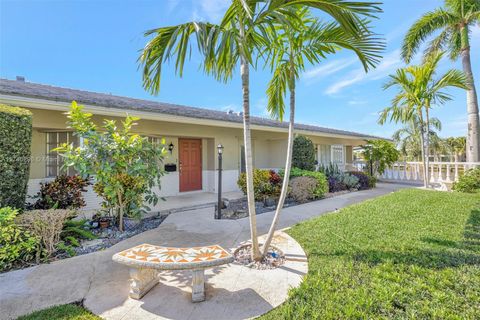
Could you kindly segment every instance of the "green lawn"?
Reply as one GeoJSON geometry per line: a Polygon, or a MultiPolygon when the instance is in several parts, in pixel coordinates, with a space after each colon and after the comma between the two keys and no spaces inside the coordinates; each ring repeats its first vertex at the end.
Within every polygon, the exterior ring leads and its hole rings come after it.
{"type": "Polygon", "coordinates": [[[59,320],[101,320],[101,318],[95,315],[83,308],[79,306],[71,304],[56,306],[43,310],[35,312],[29,315],[18,318],[17,320],[54,320],[52,319],[59,320]]]}
{"type": "Polygon", "coordinates": [[[408,189],[345,208],[338,213],[316,218],[294,226],[289,232],[303,247],[309,257],[309,272],[301,286],[293,290],[287,302],[265,315],[261,319],[406,319],[480,319],[480,195],[449,193],[408,189]]]}
{"type": "MultiPolygon", "coordinates": [[[[342,209],[339,213],[322,216],[294,226],[289,232],[302,246],[309,256],[309,272],[301,286],[293,290],[287,302],[265,315],[261,319],[466,319],[480,319],[480,195],[426,191],[409,189],[374,199],[342,209]]],[[[20,319],[58,319],[95,320],[99,319],[78,306],[66,305],[42,311],[20,319]]]]}

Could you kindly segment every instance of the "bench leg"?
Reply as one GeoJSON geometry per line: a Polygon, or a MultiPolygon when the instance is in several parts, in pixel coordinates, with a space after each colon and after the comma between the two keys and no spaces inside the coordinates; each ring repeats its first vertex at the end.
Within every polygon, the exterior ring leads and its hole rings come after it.
{"type": "Polygon", "coordinates": [[[192,270],[192,302],[200,302],[205,300],[205,282],[204,269],[194,269],[196,270],[192,270]]]}
{"type": "Polygon", "coordinates": [[[135,268],[130,268],[130,289],[129,296],[134,299],[140,299],[151,289],[159,282],[157,276],[157,271],[154,269],[143,268],[139,269],[135,268]]]}

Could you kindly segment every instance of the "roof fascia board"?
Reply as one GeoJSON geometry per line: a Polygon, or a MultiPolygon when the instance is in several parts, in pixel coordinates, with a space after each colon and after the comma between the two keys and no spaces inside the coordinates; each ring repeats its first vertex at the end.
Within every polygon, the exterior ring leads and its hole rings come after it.
{"type": "MultiPolygon", "coordinates": [[[[106,107],[94,105],[83,104],[84,110],[93,114],[100,115],[120,117],[124,116],[128,114],[139,117],[146,120],[151,120],[192,124],[192,119],[194,119],[196,124],[201,125],[243,129],[243,123],[217,120],[202,119],[172,115],[161,113],[150,112],[137,110],[128,110],[110,107],[106,107]]],[[[49,100],[47,99],[33,98],[21,96],[0,94],[0,102],[3,103],[18,106],[22,106],[35,109],[51,110],[56,111],[64,111],[71,105],[66,102],[49,100]]],[[[295,133],[299,134],[326,137],[348,139],[360,140],[373,139],[368,137],[345,135],[335,134],[323,132],[296,129],[295,133]]],[[[264,131],[288,133],[288,128],[275,127],[252,124],[250,129],[264,131]]]]}

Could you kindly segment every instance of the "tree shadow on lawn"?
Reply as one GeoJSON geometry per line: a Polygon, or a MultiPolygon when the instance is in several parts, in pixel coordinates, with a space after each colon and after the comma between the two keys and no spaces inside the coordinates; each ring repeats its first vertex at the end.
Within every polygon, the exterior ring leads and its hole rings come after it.
{"type": "Polygon", "coordinates": [[[360,262],[364,262],[373,265],[380,264],[386,262],[391,262],[395,264],[412,265],[433,269],[440,269],[463,266],[464,265],[480,265],[480,209],[474,209],[466,223],[464,228],[463,239],[459,241],[454,241],[445,239],[425,237],[421,241],[441,248],[420,249],[416,248],[399,251],[366,250],[359,248],[353,251],[345,250],[338,250],[329,254],[317,252],[311,252],[311,256],[328,256],[345,257],[360,262]]]}

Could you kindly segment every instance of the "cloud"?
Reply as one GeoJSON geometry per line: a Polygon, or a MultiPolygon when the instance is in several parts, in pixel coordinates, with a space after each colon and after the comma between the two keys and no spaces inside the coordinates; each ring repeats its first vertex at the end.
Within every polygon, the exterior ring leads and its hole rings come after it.
{"type": "Polygon", "coordinates": [[[360,105],[364,105],[368,103],[368,101],[366,100],[354,99],[352,99],[348,101],[348,104],[353,106],[360,105]]]}
{"type": "Polygon", "coordinates": [[[230,0],[192,0],[193,8],[193,19],[198,20],[216,22],[220,20],[230,4],[230,0]]]}
{"type": "Polygon", "coordinates": [[[386,77],[393,72],[398,68],[402,66],[402,61],[400,55],[400,49],[396,49],[386,55],[379,65],[373,70],[367,73],[366,74],[363,68],[358,68],[352,71],[338,81],[334,83],[327,88],[325,92],[326,94],[331,95],[338,93],[342,90],[346,88],[355,84],[365,82],[377,80],[381,79],[386,77]]]}
{"type": "Polygon", "coordinates": [[[338,59],[320,66],[311,69],[304,73],[303,78],[309,83],[313,83],[311,82],[317,81],[331,74],[333,74],[341,70],[346,68],[351,65],[356,61],[356,58],[352,58],[350,59],[338,59]]]}

